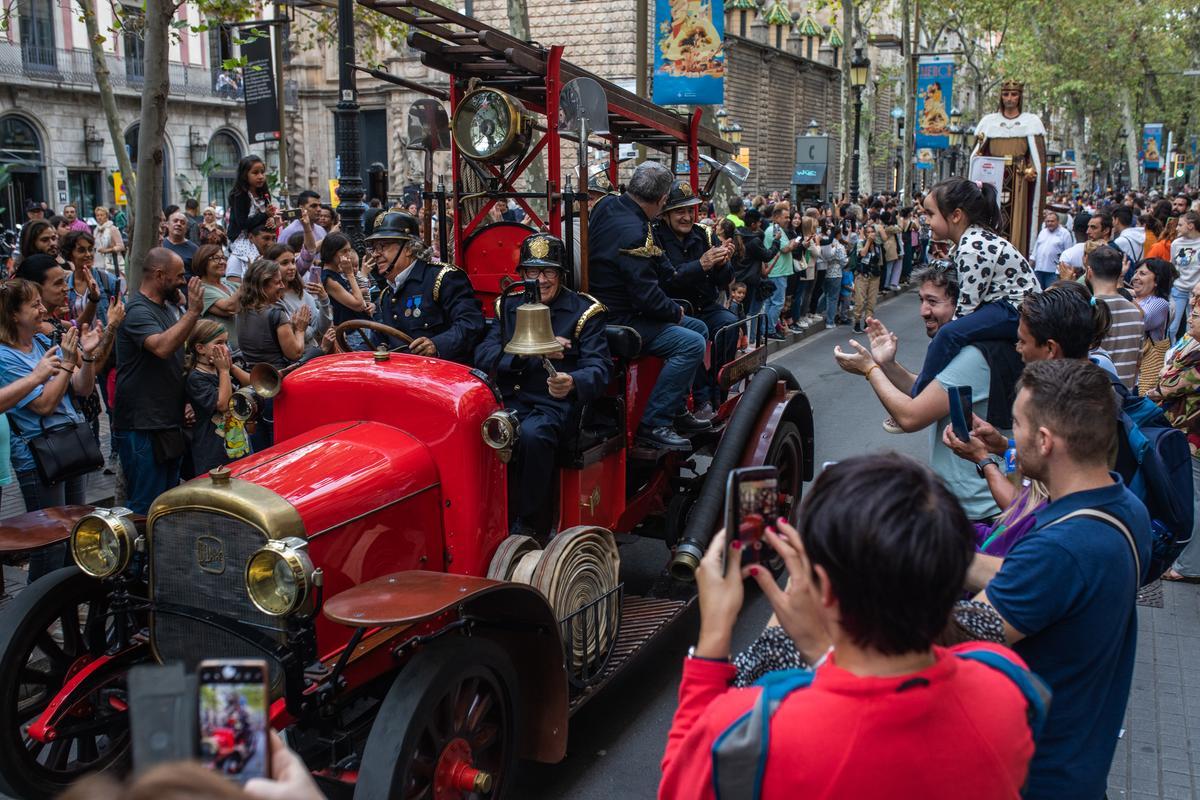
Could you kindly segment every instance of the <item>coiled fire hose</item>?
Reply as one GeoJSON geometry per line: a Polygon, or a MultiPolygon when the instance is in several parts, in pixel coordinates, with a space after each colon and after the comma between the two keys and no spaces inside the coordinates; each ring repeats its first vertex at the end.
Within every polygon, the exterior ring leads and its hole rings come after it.
{"type": "Polygon", "coordinates": [[[532,538],[518,536],[510,537],[502,543],[491,563],[488,578],[525,583],[539,590],[545,597],[560,623],[607,595],[608,599],[573,620],[563,633],[571,638],[564,645],[572,669],[576,671],[586,668],[608,651],[617,628],[620,599],[615,591],[619,580],[619,553],[612,533],[604,528],[589,526],[579,526],[557,533],[543,551],[532,538]]]}

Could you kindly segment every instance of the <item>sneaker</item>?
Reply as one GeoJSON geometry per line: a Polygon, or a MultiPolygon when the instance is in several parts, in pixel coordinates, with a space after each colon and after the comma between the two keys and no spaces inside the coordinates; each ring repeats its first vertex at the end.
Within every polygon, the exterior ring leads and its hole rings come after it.
{"type": "Polygon", "coordinates": [[[792,333],[798,334],[804,332],[807,327],[805,324],[798,323],[794,323],[787,329],[792,333]]]}
{"type": "Polygon", "coordinates": [[[712,430],[711,421],[699,419],[688,411],[675,417],[673,424],[674,430],[678,433],[685,436],[691,434],[712,430]]]}
{"type": "Polygon", "coordinates": [[[786,337],[779,333],[774,331],[770,333],[765,337],[769,340],[780,341],[786,340],[786,337]]]}
{"type": "Polygon", "coordinates": [[[853,331],[856,333],[862,333],[863,329],[861,321],[855,320],[853,327],[853,331]]]}
{"type": "Polygon", "coordinates": [[[885,431],[891,434],[901,434],[905,431],[896,423],[892,417],[888,416],[882,421],[881,425],[885,431]]]}
{"type": "Polygon", "coordinates": [[[690,450],[692,445],[688,440],[680,436],[669,427],[665,426],[650,428],[645,425],[641,425],[638,430],[636,444],[655,449],[690,450]]]}

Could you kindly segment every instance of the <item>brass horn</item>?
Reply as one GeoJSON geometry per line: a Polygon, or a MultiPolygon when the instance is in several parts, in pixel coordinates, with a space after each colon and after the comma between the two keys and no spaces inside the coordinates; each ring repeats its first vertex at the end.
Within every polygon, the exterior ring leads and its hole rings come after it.
{"type": "Polygon", "coordinates": [[[261,362],[254,365],[249,374],[250,386],[257,396],[267,399],[272,398],[278,394],[281,388],[282,378],[280,371],[268,363],[261,362]]]}

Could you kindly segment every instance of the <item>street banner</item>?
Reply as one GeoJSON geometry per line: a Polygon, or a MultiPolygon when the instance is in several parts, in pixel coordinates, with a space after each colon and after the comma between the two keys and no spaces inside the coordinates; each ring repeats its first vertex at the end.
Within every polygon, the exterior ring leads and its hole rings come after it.
{"type": "Polygon", "coordinates": [[[723,48],[724,13],[722,0],[655,0],[656,30],[652,98],[655,103],[663,105],[686,104],[720,104],[724,102],[725,55],[723,48]]]}
{"type": "Polygon", "coordinates": [[[990,183],[996,188],[997,205],[1000,206],[1000,198],[1003,193],[1003,182],[1005,162],[1004,157],[975,156],[971,160],[969,174],[969,180],[990,183]]]}
{"type": "Polygon", "coordinates": [[[1163,123],[1146,123],[1143,130],[1143,139],[1142,162],[1144,170],[1158,170],[1162,169],[1161,157],[1163,141],[1163,123]]]}
{"type": "Polygon", "coordinates": [[[949,117],[953,94],[954,62],[946,57],[920,61],[918,68],[916,107],[915,144],[917,148],[945,149],[949,146],[948,133],[950,122],[949,117]]]}
{"type": "Polygon", "coordinates": [[[261,35],[248,34],[247,41],[241,45],[241,53],[245,61],[243,68],[243,87],[248,139],[253,143],[280,140],[279,107],[276,95],[276,76],[273,63],[273,50],[270,36],[261,31],[261,35]]]}
{"type": "Polygon", "coordinates": [[[338,179],[329,179],[328,182],[329,192],[331,200],[330,204],[332,208],[336,209],[340,202],[340,198],[338,194],[338,190],[340,183],[338,179]]]}

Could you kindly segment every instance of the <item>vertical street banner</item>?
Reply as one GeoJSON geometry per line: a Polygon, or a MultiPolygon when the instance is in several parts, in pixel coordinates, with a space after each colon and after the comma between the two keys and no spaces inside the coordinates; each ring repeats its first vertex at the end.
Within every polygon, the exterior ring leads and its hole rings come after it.
{"type": "Polygon", "coordinates": [[[918,65],[916,108],[915,141],[916,148],[946,149],[949,145],[948,133],[953,94],[954,62],[948,58],[936,58],[921,61],[918,65]]]}
{"type": "Polygon", "coordinates": [[[1163,123],[1146,123],[1143,128],[1142,157],[1143,169],[1149,171],[1156,171],[1162,169],[1163,123]]]}
{"type": "Polygon", "coordinates": [[[273,61],[273,51],[271,39],[264,29],[254,29],[256,33],[247,32],[247,41],[241,44],[241,54],[245,61],[243,68],[243,86],[248,140],[253,143],[279,140],[279,107],[276,95],[276,78],[273,61]]]}
{"type": "Polygon", "coordinates": [[[652,98],[655,103],[664,105],[683,104],[720,104],[724,102],[725,55],[723,48],[724,13],[722,0],[655,0],[655,37],[652,98]]]}

